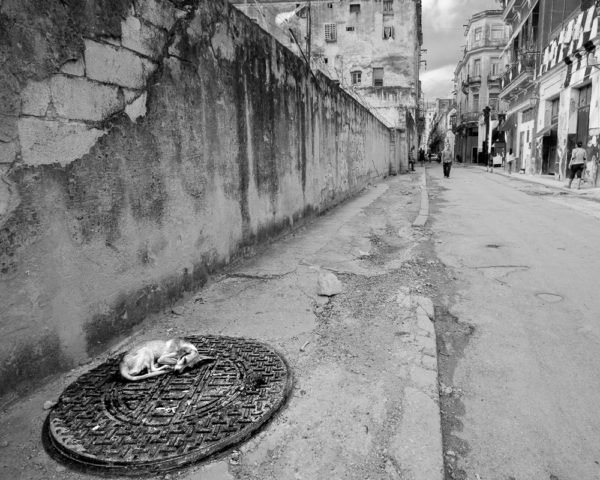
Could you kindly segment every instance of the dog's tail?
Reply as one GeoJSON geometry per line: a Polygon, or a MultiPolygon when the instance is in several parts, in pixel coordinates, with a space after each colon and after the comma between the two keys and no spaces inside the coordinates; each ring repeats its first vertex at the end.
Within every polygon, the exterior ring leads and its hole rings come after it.
{"type": "Polygon", "coordinates": [[[121,376],[125,379],[129,381],[138,381],[168,373],[171,370],[166,370],[168,369],[147,373],[147,374],[132,376],[127,369],[127,367],[122,362],[119,369],[121,376]]]}

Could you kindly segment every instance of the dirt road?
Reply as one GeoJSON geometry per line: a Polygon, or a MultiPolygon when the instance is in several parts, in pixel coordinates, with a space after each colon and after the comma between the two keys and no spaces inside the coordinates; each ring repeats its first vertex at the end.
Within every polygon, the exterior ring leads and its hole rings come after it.
{"type": "Polygon", "coordinates": [[[598,203],[577,199],[539,185],[531,185],[475,168],[453,168],[450,180],[442,178],[441,170],[431,169],[434,241],[437,255],[452,271],[456,281],[442,289],[437,301],[440,306],[436,323],[440,354],[447,479],[516,480],[600,480],[600,414],[598,410],[598,397],[600,390],[600,297],[598,293],[600,274],[598,203]]]}

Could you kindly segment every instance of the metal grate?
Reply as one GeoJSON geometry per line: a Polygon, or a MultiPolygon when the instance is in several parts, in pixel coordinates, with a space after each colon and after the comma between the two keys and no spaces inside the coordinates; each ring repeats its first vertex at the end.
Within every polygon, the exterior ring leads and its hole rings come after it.
{"type": "Polygon", "coordinates": [[[290,371],[284,359],[269,347],[253,340],[215,336],[187,337],[198,349],[199,353],[217,358],[179,375],[168,374],[136,382],[125,382],[120,378],[118,367],[121,356],[113,358],[82,376],[65,390],[46,420],[43,436],[45,445],[50,454],[74,467],[111,474],[134,475],[167,471],[201,460],[246,439],[270,418],[288,396],[292,383],[290,371]]]}

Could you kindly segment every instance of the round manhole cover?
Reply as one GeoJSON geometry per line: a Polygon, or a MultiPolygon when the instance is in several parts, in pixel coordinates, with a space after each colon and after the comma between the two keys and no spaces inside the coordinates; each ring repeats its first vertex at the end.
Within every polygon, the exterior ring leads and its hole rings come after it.
{"type": "Polygon", "coordinates": [[[196,462],[246,439],[271,417],[284,402],[292,386],[292,374],[283,357],[266,345],[247,339],[216,336],[197,336],[185,338],[196,346],[200,354],[216,358],[178,375],[167,374],[137,382],[127,382],[121,379],[117,369],[121,356],[113,358],[82,376],[65,390],[48,416],[44,428],[44,442],[50,453],[74,466],[104,473],[137,475],[165,471],[196,462]]]}

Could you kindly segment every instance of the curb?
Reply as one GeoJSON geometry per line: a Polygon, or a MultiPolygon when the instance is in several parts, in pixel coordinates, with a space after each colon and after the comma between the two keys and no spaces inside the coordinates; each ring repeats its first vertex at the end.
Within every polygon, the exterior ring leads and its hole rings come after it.
{"type": "Polygon", "coordinates": [[[434,310],[433,303],[430,298],[410,294],[410,301],[411,307],[416,315],[417,326],[416,341],[420,345],[421,355],[421,366],[413,366],[410,377],[413,385],[407,386],[405,392],[403,421],[401,427],[402,441],[399,446],[398,456],[405,468],[412,474],[410,478],[414,480],[444,480],[444,464],[438,377],[436,335],[433,322],[434,316],[434,310]]]}
{"type": "Polygon", "coordinates": [[[413,227],[424,227],[428,219],[429,213],[429,203],[427,185],[427,171],[428,170],[424,169],[421,182],[421,201],[419,214],[412,224],[413,227]]]}
{"type": "MultiPolygon", "coordinates": [[[[541,185],[561,191],[570,193],[577,196],[595,196],[592,194],[600,192],[600,187],[588,188],[582,190],[578,190],[573,188],[568,188],[561,183],[563,182],[555,181],[559,184],[552,184],[545,181],[540,181],[536,176],[516,173],[510,174],[507,173],[503,170],[497,169],[499,170],[492,173],[531,184],[541,185]]],[[[482,171],[485,167],[478,166],[482,171]]]]}

